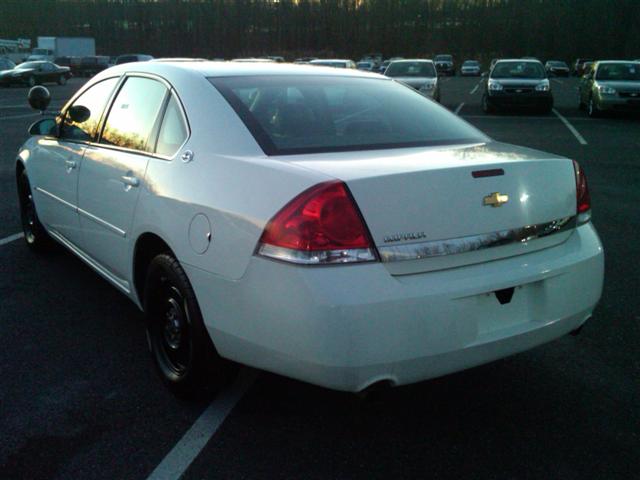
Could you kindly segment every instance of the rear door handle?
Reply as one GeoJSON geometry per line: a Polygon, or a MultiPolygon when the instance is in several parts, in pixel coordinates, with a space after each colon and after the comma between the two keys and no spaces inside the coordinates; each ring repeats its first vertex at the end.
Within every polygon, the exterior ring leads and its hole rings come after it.
{"type": "Polygon", "coordinates": [[[139,179],[137,177],[133,176],[126,175],[121,177],[122,182],[126,185],[130,187],[138,187],[140,183],[139,179]]]}
{"type": "Polygon", "coordinates": [[[65,166],[68,172],[69,172],[77,167],[77,165],[76,161],[70,160],[65,160],[65,166]]]}

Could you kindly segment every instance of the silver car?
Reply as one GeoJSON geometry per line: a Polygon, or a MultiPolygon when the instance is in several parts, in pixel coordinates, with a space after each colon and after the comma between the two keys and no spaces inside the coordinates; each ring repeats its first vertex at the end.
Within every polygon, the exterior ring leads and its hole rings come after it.
{"type": "Polygon", "coordinates": [[[585,73],[580,82],[579,91],[579,107],[587,110],[589,117],[595,117],[606,111],[631,111],[640,112],[640,61],[598,61],[585,73]]]}
{"type": "Polygon", "coordinates": [[[440,91],[437,72],[433,61],[426,59],[412,59],[410,60],[400,60],[391,62],[383,74],[403,83],[417,90],[424,95],[440,103],[440,91]]]}

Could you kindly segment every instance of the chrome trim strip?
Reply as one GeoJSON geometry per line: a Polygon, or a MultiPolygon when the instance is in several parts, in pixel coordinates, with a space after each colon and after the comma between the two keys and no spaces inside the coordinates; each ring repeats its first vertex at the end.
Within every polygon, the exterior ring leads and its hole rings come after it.
{"type": "Polygon", "coordinates": [[[95,222],[102,226],[123,237],[126,238],[126,232],[123,230],[96,216],[80,208],[77,208],[78,213],[95,222]]]}
{"type": "Polygon", "coordinates": [[[441,240],[423,242],[417,243],[378,247],[382,262],[389,262],[413,260],[464,253],[517,243],[524,243],[534,239],[544,237],[574,228],[577,224],[575,215],[540,224],[477,235],[441,240]]]}
{"type": "Polygon", "coordinates": [[[61,234],[54,230],[49,230],[48,233],[55,239],[61,243],[88,265],[107,280],[126,294],[129,295],[131,292],[128,282],[114,275],[96,261],[77,247],[72,242],[68,240],[61,234]]]}
{"type": "Polygon", "coordinates": [[[39,187],[36,187],[36,190],[41,193],[51,198],[52,199],[57,201],[67,207],[75,211],[77,211],[78,210],[76,206],[66,201],[47,191],[39,187]]]}

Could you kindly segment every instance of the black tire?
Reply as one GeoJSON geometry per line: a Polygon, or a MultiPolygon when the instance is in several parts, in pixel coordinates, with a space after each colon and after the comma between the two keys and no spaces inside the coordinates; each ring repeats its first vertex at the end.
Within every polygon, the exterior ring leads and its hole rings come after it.
{"type": "Polygon", "coordinates": [[[25,242],[30,249],[39,252],[50,251],[55,246],[55,242],[48,234],[38,218],[27,173],[24,169],[19,175],[17,181],[17,186],[19,201],[20,215],[25,242]]]}
{"type": "Polygon", "coordinates": [[[32,87],[36,85],[37,83],[36,79],[34,76],[30,76],[27,80],[27,83],[29,87],[32,87]]]}
{"type": "Polygon", "coordinates": [[[186,275],[179,262],[172,255],[164,253],[155,257],[151,262],[147,273],[144,294],[144,308],[147,321],[147,334],[153,360],[161,379],[176,396],[191,399],[216,392],[230,381],[235,371],[233,365],[219,356],[207,331],[194,292],[186,275]]]}
{"type": "Polygon", "coordinates": [[[66,76],[62,75],[60,75],[57,82],[61,86],[66,84],[67,80],[66,76]]]}
{"type": "Polygon", "coordinates": [[[487,114],[495,113],[495,109],[488,101],[486,94],[482,96],[482,108],[484,113],[487,114]]]}

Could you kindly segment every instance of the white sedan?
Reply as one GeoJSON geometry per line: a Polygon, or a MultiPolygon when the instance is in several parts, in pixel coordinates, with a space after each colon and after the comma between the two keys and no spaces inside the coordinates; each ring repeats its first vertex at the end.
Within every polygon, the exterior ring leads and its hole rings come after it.
{"type": "MultiPolygon", "coordinates": [[[[191,394],[205,385],[221,385],[234,361],[334,389],[358,392],[376,384],[401,385],[451,373],[522,351],[580,329],[599,301],[603,283],[603,249],[590,219],[590,199],[584,174],[577,162],[542,152],[498,143],[413,89],[391,79],[353,70],[277,64],[163,61],[120,65],[98,74],[78,91],[56,118],[37,121],[15,160],[25,241],[33,250],[46,250],[54,241],[65,246],[145,311],[152,357],[164,381],[177,394],[191,394]]],[[[31,93],[32,107],[46,108],[46,89],[36,86],[31,93]]]]}

